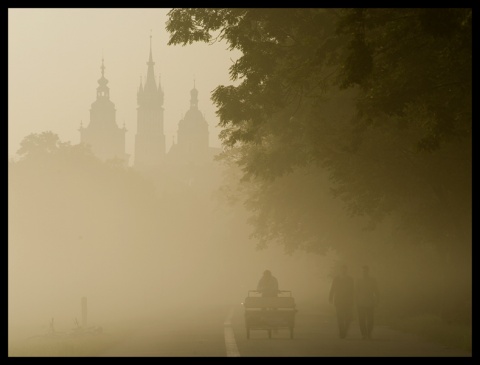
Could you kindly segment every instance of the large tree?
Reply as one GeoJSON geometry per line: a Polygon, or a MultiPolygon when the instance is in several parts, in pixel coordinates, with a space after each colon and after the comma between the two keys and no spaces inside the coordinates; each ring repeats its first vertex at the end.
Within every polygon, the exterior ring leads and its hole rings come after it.
{"type": "Polygon", "coordinates": [[[235,182],[223,190],[238,193],[249,211],[254,236],[262,247],[277,241],[290,253],[298,249],[324,253],[332,248],[346,258],[354,258],[354,262],[372,262],[384,275],[384,289],[392,292],[390,308],[400,303],[399,292],[408,308],[417,310],[438,308],[445,314],[450,306],[467,316],[471,297],[472,138],[471,134],[472,64],[472,9],[322,9],[314,8],[262,9],[172,9],[167,22],[171,45],[222,41],[241,54],[230,68],[230,76],[235,85],[220,85],[211,93],[220,121],[225,161],[240,169],[239,186],[235,182]],[[419,306],[419,297],[424,298],[424,305],[419,306]],[[392,272],[403,273],[393,277],[392,272]]]}
{"type": "MultiPolygon", "coordinates": [[[[406,238],[414,242],[432,242],[446,251],[468,253],[470,245],[471,177],[471,9],[172,9],[166,29],[171,33],[169,44],[187,44],[198,41],[209,42],[226,41],[231,50],[239,50],[242,54],[230,68],[231,79],[239,82],[238,86],[218,86],[211,95],[218,108],[223,144],[230,152],[224,155],[242,168],[244,178],[257,186],[256,194],[251,192],[249,201],[257,236],[265,242],[275,237],[291,248],[306,247],[298,236],[288,240],[289,226],[280,223],[272,208],[277,203],[260,198],[271,188],[274,180],[305,166],[327,169],[331,183],[319,185],[317,189],[329,189],[346,203],[349,214],[368,216],[372,227],[387,214],[396,216],[406,238]]],[[[304,230],[311,229],[297,210],[285,207],[285,213],[304,230]]],[[[335,241],[308,239],[310,249],[321,245],[334,246],[335,241]]],[[[322,206],[310,214],[321,216],[322,206]]]]}

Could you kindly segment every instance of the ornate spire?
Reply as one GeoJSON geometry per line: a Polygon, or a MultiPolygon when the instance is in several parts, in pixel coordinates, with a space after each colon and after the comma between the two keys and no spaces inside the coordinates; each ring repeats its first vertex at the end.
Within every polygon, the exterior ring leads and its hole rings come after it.
{"type": "Polygon", "coordinates": [[[157,90],[154,73],[154,67],[155,62],[153,62],[152,51],[152,36],[150,33],[150,49],[149,60],[147,63],[148,68],[147,71],[147,76],[144,90],[148,92],[148,91],[152,92],[156,92],[157,90]]]}
{"type": "Polygon", "coordinates": [[[105,68],[104,63],[104,59],[102,55],[102,60],[101,71],[103,79],[104,77],[104,72],[105,68]]]}
{"type": "Polygon", "coordinates": [[[101,70],[101,77],[98,81],[99,86],[97,88],[97,99],[101,97],[106,97],[108,100],[109,96],[109,89],[107,85],[108,84],[108,80],[106,79],[104,75],[105,69],[103,55],[102,58],[102,63],[100,68],[101,70]]]}
{"type": "Polygon", "coordinates": [[[105,71],[104,60],[102,56],[102,63],[100,68],[101,70],[101,77],[98,81],[99,85],[103,86],[107,84],[108,82],[104,75],[105,71]]]}
{"type": "Polygon", "coordinates": [[[190,93],[191,95],[191,99],[190,101],[191,107],[196,108],[198,107],[198,90],[196,89],[195,82],[195,77],[194,80],[194,86],[190,93]]]}
{"type": "Polygon", "coordinates": [[[152,31],[150,28],[150,47],[149,62],[153,62],[152,51],[152,31]]]}

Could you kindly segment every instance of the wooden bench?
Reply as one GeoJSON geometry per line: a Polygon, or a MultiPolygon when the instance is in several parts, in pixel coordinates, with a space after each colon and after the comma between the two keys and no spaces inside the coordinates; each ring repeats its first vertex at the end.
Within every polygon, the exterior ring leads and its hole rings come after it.
{"type": "Polygon", "coordinates": [[[244,307],[249,309],[260,308],[276,308],[278,309],[283,308],[295,308],[295,302],[293,297],[246,297],[244,303],[244,307]]]}

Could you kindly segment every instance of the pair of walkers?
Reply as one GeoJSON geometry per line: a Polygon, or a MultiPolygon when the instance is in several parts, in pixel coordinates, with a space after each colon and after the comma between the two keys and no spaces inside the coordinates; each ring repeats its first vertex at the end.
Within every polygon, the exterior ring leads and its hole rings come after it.
{"type": "Polygon", "coordinates": [[[348,275],[346,265],[342,266],[340,274],[334,278],[330,291],[329,296],[330,303],[335,305],[340,338],[345,338],[348,332],[353,316],[354,304],[356,305],[358,316],[359,325],[363,339],[371,339],[374,322],[374,312],[378,299],[378,287],[375,279],[369,275],[369,266],[363,266],[363,275],[355,283],[352,277],[348,275]]]}

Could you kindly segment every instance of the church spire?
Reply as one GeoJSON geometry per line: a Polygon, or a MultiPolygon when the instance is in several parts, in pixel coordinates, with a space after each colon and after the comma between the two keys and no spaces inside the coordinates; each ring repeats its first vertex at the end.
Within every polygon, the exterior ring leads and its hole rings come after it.
{"type": "Polygon", "coordinates": [[[102,78],[104,78],[104,72],[105,68],[104,63],[104,59],[102,55],[102,63],[101,68],[102,78]]]}
{"type": "Polygon", "coordinates": [[[150,29],[150,47],[149,62],[151,63],[153,62],[152,51],[152,32],[150,29]]]}
{"type": "Polygon", "coordinates": [[[159,169],[166,155],[165,146],[163,96],[163,91],[161,90],[160,79],[155,79],[152,43],[152,33],[150,33],[149,42],[149,53],[147,65],[148,66],[146,76],[140,84],[140,88],[137,97],[138,108],[137,109],[137,133],[135,137],[135,158],[134,167],[142,171],[152,170],[153,171],[159,169]]]}
{"type": "Polygon", "coordinates": [[[147,76],[145,84],[145,91],[148,92],[156,92],[157,90],[156,81],[155,83],[154,66],[155,62],[153,62],[152,51],[152,36],[150,33],[150,49],[149,60],[147,63],[148,68],[147,71],[147,76]]]}
{"type": "Polygon", "coordinates": [[[195,81],[195,77],[194,79],[194,84],[193,88],[190,93],[191,95],[191,101],[190,99],[191,108],[197,108],[198,106],[198,91],[196,88],[195,81]]]}
{"type": "Polygon", "coordinates": [[[97,99],[104,97],[109,98],[109,89],[107,85],[108,84],[108,80],[104,77],[105,68],[103,56],[102,54],[102,63],[100,68],[101,70],[101,77],[98,81],[99,86],[97,88],[97,99]]]}

